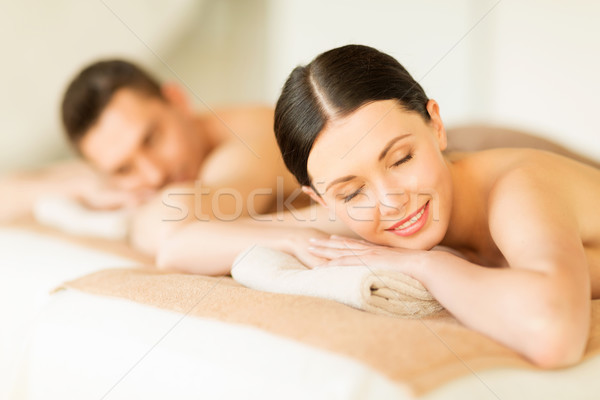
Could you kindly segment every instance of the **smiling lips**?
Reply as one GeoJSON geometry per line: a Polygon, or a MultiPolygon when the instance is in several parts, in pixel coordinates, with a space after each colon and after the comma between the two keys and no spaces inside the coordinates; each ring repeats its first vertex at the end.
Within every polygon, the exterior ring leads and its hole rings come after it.
{"type": "Polygon", "coordinates": [[[429,200],[427,203],[418,210],[401,221],[385,230],[401,236],[409,236],[417,232],[424,226],[428,219],[429,209],[429,200]]]}

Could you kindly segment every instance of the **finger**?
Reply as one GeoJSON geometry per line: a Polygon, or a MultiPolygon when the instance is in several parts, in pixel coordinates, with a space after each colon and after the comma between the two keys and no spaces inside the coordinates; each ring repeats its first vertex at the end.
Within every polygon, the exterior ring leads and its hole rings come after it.
{"type": "MultiPolygon", "coordinates": [[[[344,237],[336,235],[331,235],[331,239],[339,240],[343,240],[349,247],[359,249],[365,249],[369,248],[382,247],[381,245],[374,243],[361,239],[357,239],[348,237],[344,237]]],[[[385,247],[387,246],[382,246],[385,247]]]]}
{"type": "Polygon", "coordinates": [[[328,239],[322,239],[314,238],[308,239],[311,243],[318,246],[331,248],[334,249],[364,249],[370,247],[363,243],[353,240],[349,238],[339,237],[332,237],[328,239]]]}
{"type": "Polygon", "coordinates": [[[325,247],[317,246],[310,246],[307,250],[315,256],[323,258],[330,259],[346,256],[354,255],[353,249],[342,249],[325,247]]]}
{"type": "Polygon", "coordinates": [[[100,191],[92,196],[80,197],[80,200],[90,208],[97,209],[105,209],[110,210],[137,205],[136,198],[134,194],[126,192],[110,190],[105,191],[100,191]]]}
{"type": "Polygon", "coordinates": [[[366,266],[365,262],[359,256],[355,255],[346,255],[348,256],[337,257],[339,258],[330,259],[327,264],[329,266],[366,266]]]}
{"type": "Polygon", "coordinates": [[[368,269],[372,272],[383,269],[400,270],[397,266],[389,263],[383,263],[378,260],[366,255],[357,254],[357,255],[338,257],[340,258],[330,259],[328,262],[328,266],[360,266],[368,269]]]}
{"type": "Polygon", "coordinates": [[[314,261],[309,265],[307,266],[311,269],[326,267],[328,266],[328,259],[318,257],[314,257],[314,261]]]}
{"type": "Polygon", "coordinates": [[[120,208],[121,204],[113,199],[111,198],[106,199],[105,197],[97,196],[93,198],[79,197],[76,199],[83,205],[91,210],[115,210],[120,208]]]}
{"type": "Polygon", "coordinates": [[[301,255],[297,255],[297,257],[301,263],[309,269],[318,268],[327,264],[328,260],[324,258],[318,257],[308,253],[304,253],[301,255]]]}
{"type": "Polygon", "coordinates": [[[317,238],[310,238],[309,241],[311,244],[311,246],[318,247],[325,247],[333,249],[346,249],[347,247],[343,245],[342,241],[337,240],[333,240],[328,238],[323,239],[317,238]]]}
{"type": "Polygon", "coordinates": [[[369,245],[373,245],[373,243],[360,239],[359,239],[348,237],[333,234],[329,236],[331,239],[347,241],[347,242],[352,243],[360,244],[368,246],[369,245]]]}

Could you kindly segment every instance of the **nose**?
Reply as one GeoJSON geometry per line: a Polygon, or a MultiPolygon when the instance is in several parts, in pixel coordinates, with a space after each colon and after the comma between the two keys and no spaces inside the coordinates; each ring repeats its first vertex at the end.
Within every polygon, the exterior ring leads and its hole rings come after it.
{"type": "Polygon", "coordinates": [[[409,196],[405,190],[395,187],[390,187],[386,185],[378,188],[377,192],[379,208],[379,211],[382,217],[392,216],[396,217],[406,212],[409,200],[409,196]]]}
{"type": "Polygon", "coordinates": [[[139,155],[137,162],[137,166],[138,172],[140,176],[142,185],[151,188],[159,188],[165,183],[166,173],[156,161],[145,155],[139,155]]]}

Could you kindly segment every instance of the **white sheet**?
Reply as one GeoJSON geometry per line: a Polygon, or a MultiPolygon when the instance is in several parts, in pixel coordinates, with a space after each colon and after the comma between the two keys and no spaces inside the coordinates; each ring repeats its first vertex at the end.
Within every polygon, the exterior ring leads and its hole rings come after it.
{"type": "Polygon", "coordinates": [[[32,322],[48,299],[50,291],[64,281],[104,268],[131,266],[137,264],[130,260],[88,249],[43,235],[12,228],[0,228],[0,320],[3,324],[0,334],[0,399],[5,399],[15,376],[17,360],[21,357],[24,343],[32,322]]]}
{"type": "Polygon", "coordinates": [[[72,290],[56,293],[41,315],[32,336],[30,349],[23,372],[28,378],[21,382],[29,389],[20,397],[33,400],[62,399],[258,399],[403,399],[407,396],[400,387],[360,363],[249,327],[182,315],[121,299],[101,297],[72,290]]]}

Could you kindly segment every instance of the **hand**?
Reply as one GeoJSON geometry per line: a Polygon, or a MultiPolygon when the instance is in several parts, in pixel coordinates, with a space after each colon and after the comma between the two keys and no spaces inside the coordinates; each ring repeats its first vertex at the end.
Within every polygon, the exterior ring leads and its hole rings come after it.
{"type": "Polygon", "coordinates": [[[426,252],[424,251],[390,247],[378,245],[366,241],[332,235],[330,238],[311,240],[311,245],[308,251],[314,256],[328,261],[320,266],[350,266],[363,265],[368,268],[385,269],[392,269],[399,270],[411,276],[411,269],[416,268],[420,265],[426,252]]]}
{"type": "Polygon", "coordinates": [[[121,189],[112,184],[108,177],[103,176],[86,163],[80,160],[73,160],[56,164],[21,179],[26,183],[28,188],[37,188],[33,201],[38,197],[49,195],[65,196],[76,200],[86,207],[91,209],[108,210],[135,207],[145,200],[148,194],[134,191],[121,189]]]}
{"type": "Polygon", "coordinates": [[[74,194],[75,198],[88,208],[99,210],[112,210],[124,208],[136,208],[146,201],[154,193],[141,193],[123,190],[101,185],[95,186],[92,185],[82,188],[82,190],[74,194]]]}
{"type": "Polygon", "coordinates": [[[311,228],[293,228],[288,236],[285,240],[286,244],[282,250],[293,255],[300,260],[303,264],[309,268],[319,267],[325,265],[328,261],[328,259],[313,254],[308,248],[313,244],[312,240],[327,240],[329,235],[319,230],[311,228]]]}
{"type": "Polygon", "coordinates": [[[65,183],[69,185],[69,191],[72,197],[76,199],[85,206],[91,209],[102,210],[111,210],[125,208],[136,208],[156,194],[154,190],[126,190],[115,186],[108,178],[101,176],[96,172],[92,170],[85,170],[81,169],[72,175],[65,183]]]}

